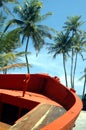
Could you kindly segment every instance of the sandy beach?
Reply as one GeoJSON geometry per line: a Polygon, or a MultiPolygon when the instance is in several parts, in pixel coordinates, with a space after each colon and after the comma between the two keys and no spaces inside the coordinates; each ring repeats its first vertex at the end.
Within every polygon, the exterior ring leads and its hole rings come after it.
{"type": "Polygon", "coordinates": [[[80,115],[79,116],[76,121],[75,125],[77,125],[72,129],[75,130],[86,130],[86,111],[81,111],[80,115]]]}

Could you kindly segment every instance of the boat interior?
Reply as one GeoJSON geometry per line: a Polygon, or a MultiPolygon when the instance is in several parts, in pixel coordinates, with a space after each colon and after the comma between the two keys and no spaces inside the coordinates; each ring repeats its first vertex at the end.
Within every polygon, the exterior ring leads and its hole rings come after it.
{"type": "Polygon", "coordinates": [[[58,124],[58,130],[59,130],[64,127],[64,130],[67,130],[68,126],[67,125],[68,121],[70,123],[69,127],[72,128],[74,125],[75,120],[80,112],[82,105],[78,97],[73,89],[69,90],[68,88],[61,84],[59,78],[57,77],[52,77],[46,74],[11,74],[3,75],[5,74],[0,74],[0,130],[44,130],[55,127],[54,130],[57,130],[57,125],[55,124],[58,124]],[[78,112],[77,110],[77,106],[79,106],[78,112]],[[63,124],[61,123],[64,122],[63,124]]]}

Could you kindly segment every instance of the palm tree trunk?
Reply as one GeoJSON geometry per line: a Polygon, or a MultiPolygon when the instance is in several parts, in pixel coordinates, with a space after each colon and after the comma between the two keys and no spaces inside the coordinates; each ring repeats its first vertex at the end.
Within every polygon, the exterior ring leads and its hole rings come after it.
{"type": "Polygon", "coordinates": [[[74,56],[73,52],[74,53],[72,48],[72,52],[71,61],[71,67],[70,78],[71,84],[71,88],[75,88],[73,86],[73,64],[74,60],[74,56]]]}
{"type": "MultiPolygon", "coordinates": [[[[3,69],[3,74],[7,74],[7,69],[5,69],[4,71],[3,69]]],[[[7,64],[3,65],[6,66],[7,66],[7,64]]]]}
{"type": "Polygon", "coordinates": [[[74,84],[76,84],[74,82],[76,69],[77,61],[78,53],[76,52],[75,62],[74,67],[73,76],[73,80],[72,84],[73,86],[72,86],[74,89],[74,84]]]}
{"type": "Polygon", "coordinates": [[[65,54],[63,52],[63,64],[65,77],[66,87],[68,87],[67,75],[65,62],[65,54]]]}
{"type": "Polygon", "coordinates": [[[86,81],[86,73],[85,75],[84,85],[83,88],[82,99],[84,98],[85,93],[86,81]]]}
{"type": "Polygon", "coordinates": [[[7,70],[3,70],[3,74],[7,74],[7,70]]]}
{"type": "MultiPolygon", "coordinates": [[[[70,76],[71,88],[74,88],[73,83],[73,71],[74,59],[74,49],[72,47],[72,51],[71,54],[72,52],[71,57],[71,69],[70,76]]],[[[71,40],[73,38],[76,32],[77,31],[72,31],[72,33],[71,40]]]]}
{"type": "Polygon", "coordinates": [[[27,73],[30,73],[29,67],[28,56],[27,55],[28,49],[29,37],[27,39],[25,51],[25,56],[27,67],[27,73]]]}

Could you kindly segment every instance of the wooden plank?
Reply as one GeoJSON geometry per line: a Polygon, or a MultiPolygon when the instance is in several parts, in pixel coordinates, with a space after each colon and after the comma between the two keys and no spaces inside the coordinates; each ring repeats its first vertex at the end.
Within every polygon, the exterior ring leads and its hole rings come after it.
{"type": "Polygon", "coordinates": [[[8,129],[12,126],[11,125],[1,122],[0,123],[0,130],[10,130],[8,129]]]}
{"type": "Polygon", "coordinates": [[[10,130],[39,130],[43,127],[51,122],[60,116],[65,112],[65,109],[61,107],[53,106],[55,105],[45,104],[41,104],[39,105],[25,116],[23,116],[25,117],[21,119],[23,120],[18,121],[15,125],[10,128],[10,130]]]}

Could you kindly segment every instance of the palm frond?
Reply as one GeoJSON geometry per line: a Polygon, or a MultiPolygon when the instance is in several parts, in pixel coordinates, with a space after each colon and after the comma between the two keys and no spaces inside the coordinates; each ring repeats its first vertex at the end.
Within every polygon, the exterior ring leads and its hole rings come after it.
{"type": "Polygon", "coordinates": [[[21,57],[25,55],[26,54],[31,54],[31,52],[19,52],[14,55],[21,57]]]}
{"type": "MultiPolygon", "coordinates": [[[[15,63],[17,64],[13,64],[5,66],[0,68],[0,72],[1,71],[14,68],[18,67],[16,68],[21,68],[27,66],[27,64],[25,63],[15,63]]],[[[31,66],[30,63],[29,66],[31,66]]]]}
{"type": "Polygon", "coordinates": [[[17,24],[21,25],[25,23],[24,22],[20,20],[16,19],[13,19],[9,21],[4,30],[5,33],[9,27],[13,24],[17,24]]]}
{"type": "Polygon", "coordinates": [[[53,13],[51,12],[49,12],[39,17],[36,22],[40,22],[47,19],[49,16],[53,15],[53,13]]]}
{"type": "Polygon", "coordinates": [[[86,67],[83,72],[84,73],[79,79],[79,80],[83,80],[81,79],[86,78],[86,67]]]}
{"type": "Polygon", "coordinates": [[[81,80],[86,76],[84,75],[80,77],[79,80],[81,80]]]}
{"type": "Polygon", "coordinates": [[[55,29],[45,25],[37,25],[37,27],[41,30],[47,31],[47,32],[51,31],[55,33],[57,33],[57,29],[56,31],[55,29]]]}

